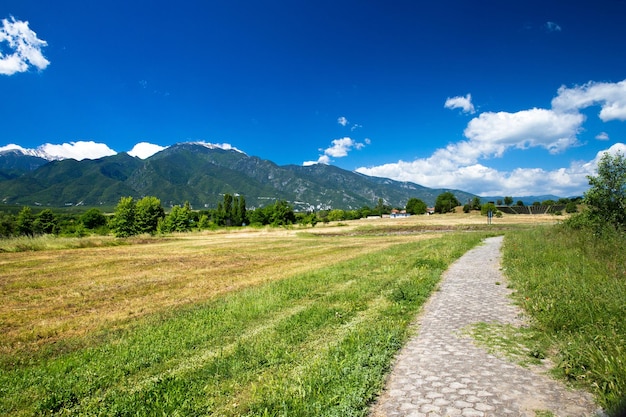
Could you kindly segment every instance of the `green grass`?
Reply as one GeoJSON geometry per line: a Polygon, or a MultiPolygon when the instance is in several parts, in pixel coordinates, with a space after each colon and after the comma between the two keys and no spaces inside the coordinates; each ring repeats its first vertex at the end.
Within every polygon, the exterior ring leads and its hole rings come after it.
{"type": "Polygon", "coordinates": [[[74,249],[90,247],[115,246],[127,243],[122,240],[100,236],[76,238],[77,237],[59,237],[52,235],[40,235],[42,236],[28,237],[24,236],[7,238],[0,239],[0,252],[17,252],[38,251],[62,249],[74,249]]]}
{"type": "Polygon", "coordinates": [[[549,347],[549,341],[543,334],[532,328],[522,327],[517,327],[509,324],[491,323],[479,322],[468,327],[465,331],[468,334],[480,345],[484,347],[489,353],[497,356],[504,357],[525,367],[532,365],[540,365],[542,360],[546,357],[549,347]]]}
{"type": "Polygon", "coordinates": [[[616,235],[599,238],[590,233],[561,226],[528,229],[506,234],[503,262],[516,294],[516,299],[531,317],[533,330],[543,335],[556,353],[555,358],[558,375],[585,386],[595,394],[600,405],[609,410],[614,410],[626,395],[626,252],[624,237],[616,235]]]}
{"type": "Polygon", "coordinates": [[[88,340],[67,341],[65,349],[52,349],[25,357],[17,355],[2,358],[0,374],[0,409],[8,416],[37,415],[124,415],[317,416],[365,416],[368,407],[382,387],[393,356],[410,335],[409,324],[437,284],[441,274],[448,265],[486,236],[476,233],[449,234],[440,238],[399,245],[305,273],[225,295],[216,299],[137,320],[134,324],[121,330],[110,330],[85,336],[88,340]]]}

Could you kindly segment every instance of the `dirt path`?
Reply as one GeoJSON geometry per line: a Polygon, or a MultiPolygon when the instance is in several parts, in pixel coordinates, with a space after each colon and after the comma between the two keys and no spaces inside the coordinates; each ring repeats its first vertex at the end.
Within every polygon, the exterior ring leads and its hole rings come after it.
{"type": "Polygon", "coordinates": [[[418,321],[417,334],[400,353],[387,383],[387,388],[372,409],[372,417],[390,416],[531,416],[594,416],[597,409],[589,394],[572,390],[536,369],[532,370],[491,354],[477,345],[464,329],[477,322],[512,324],[516,326],[523,324],[520,309],[512,304],[506,285],[496,285],[506,280],[500,271],[500,249],[503,237],[489,238],[480,246],[470,251],[451,266],[444,276],[440,288],[425,307],[418,321]]]}

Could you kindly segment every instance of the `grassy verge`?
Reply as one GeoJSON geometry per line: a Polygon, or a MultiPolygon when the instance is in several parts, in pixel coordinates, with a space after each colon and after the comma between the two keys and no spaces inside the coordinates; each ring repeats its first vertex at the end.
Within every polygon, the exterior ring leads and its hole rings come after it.
{"type": "Polygon", "coordinates": [[[366,415],[367,407],[381,387],[392,357],[408,336],[408,325],[449,264],[479,242],[485,235],[473,233],[449,234],[439,238],[407,241],[316,268],[168,310],[159,310],[135,320],[128,326],[91,332],[72,343],[66,340],[66,349],[50,349],[48,354],[9,353],[3,358],[0,376],[0,407],[6,415],[192,415],[255,416],[366,415]]]}
{"type": "Polygon", "coordinates": [[[28,237],[24,236],[8,238],[0,238],[0,253],[5,252],[13,253],[18,252],[26,252],[52,250],[72,249],[106,247],[110,247],[133,244],[154,242],[156,239],[147,235],[130,239],[117,239],[111,236],[99,236],[99,235],[84,237],[60,237],[52,235],[41,235],[43,236],[28,237]]]}
{"type": "Polygon", "coordinates": [[[508,234],[505,241],[503,262],[516,293],[516,298],[532,319],[533,328],[546,337],[556,352],[557,372],[563,377],[584,385],[594,392],[599,403],[608,410],[615,409],[626,394],[626,295],[626,260],[625,241],[623,237],[599,238],[585,232],[572,230],[561,226],[528,229],[508,234]]]}

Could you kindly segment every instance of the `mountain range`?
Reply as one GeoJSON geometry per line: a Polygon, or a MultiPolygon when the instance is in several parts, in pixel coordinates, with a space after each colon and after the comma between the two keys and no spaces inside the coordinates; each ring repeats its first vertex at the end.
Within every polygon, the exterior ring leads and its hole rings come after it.
{"type": "Polygon", "coordinates": [[[18,149],[0,151],[0,204],[61,207],[59,206],[114,206],[124,195],[139,198],[146,196],[157,196],[165,207],[189,201],[193,208],[211,208],[224,198],[222,194],[243,195],[249,208],[261,207],[280,199],[288,201],[296,210],[355,209],[365,206],[375,207],[381,198],[385,204],[395,207],[404,207],[409,198],[415,197],[432,206],[440,193],[451,190],[461,202],[474,198],[473,194],[457,190],[427,188],[414,183],[367,176],[330,165],[319,164],[308,166],[287,165],[279,166],[272,162],[233,149],[227,150],[204,143],[178,143],[143,160],[123,153],[96,159],[60,159],[18,149]]]}

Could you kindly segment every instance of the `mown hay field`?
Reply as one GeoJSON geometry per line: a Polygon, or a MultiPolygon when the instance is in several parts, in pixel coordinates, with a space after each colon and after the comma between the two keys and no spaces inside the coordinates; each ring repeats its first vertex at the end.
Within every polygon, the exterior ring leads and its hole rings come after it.
{"type": "Polygon", "coordinates": [[[344,412],[361,416],[379,388],[392,356],[408,336],[408,325],[448,265],[486,236],[528,223],[555,223],[556,217],[506,216],[487,227],[485,217],[461,214],[445,216],[418,216],[410,218],[365,220],[293,229],[242,229],[188,234],[152,239],[129,245],[0,254],[0,355],[0,407],[10,415],[54,414],[151,415],[158,413],[189,415],[329,415],[344,412]]]}

